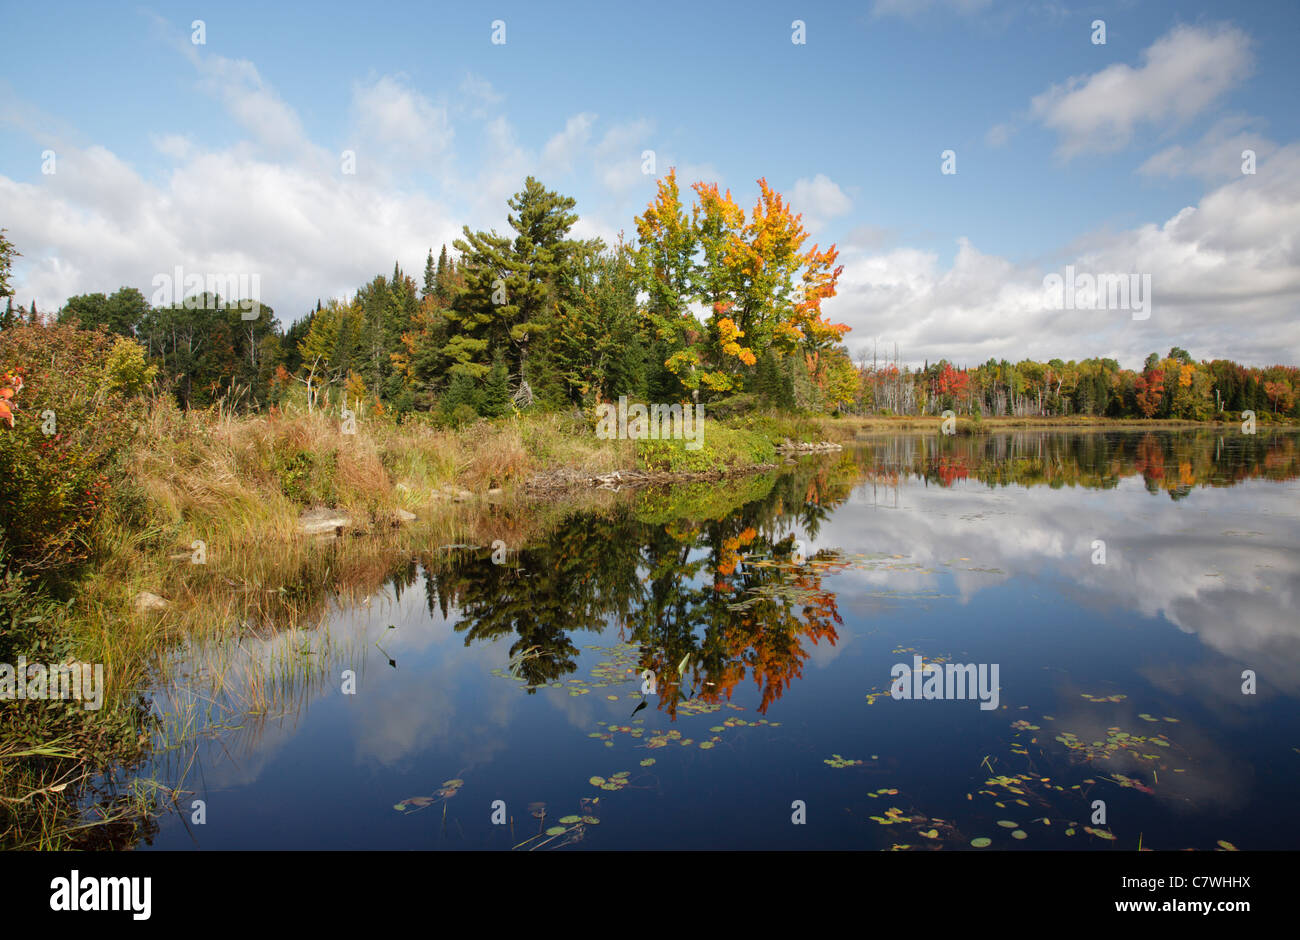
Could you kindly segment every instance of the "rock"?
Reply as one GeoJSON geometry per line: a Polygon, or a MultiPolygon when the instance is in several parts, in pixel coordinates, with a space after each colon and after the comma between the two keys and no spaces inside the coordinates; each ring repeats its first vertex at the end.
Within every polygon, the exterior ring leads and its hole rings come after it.
{"type": "Polygon", "coordinates": [[[398,508],[395,513],[397,520],[401,523],[410,523],[416,521],[417,515],[404,509],[398,508]]]}
{"type": "Polygon", "coordinates": [[[487,497],[494,498],[501,497],[503,494],[503,489],[499,487],[492,487],[487,492],[487,497]]]}
{"type": "Polygon", "coordinates": [[[473,493],[465,489],[450,485],[444,485],[432,495],[437,499],[451,499],[456,502],[461,502],[469,500],[475,497],[473,493]]]}
{"type": "Polygon", "coordinates": [[[135,599],[135,607],[141,613],[158,610],[165,610],[170,606],[170,602],[164,598],[150,592],[145,591],[138,594],[135,599]]]}
{"type": "Polygon", "coordinates": [[[815,443],[805,442],[792,442],[787,438],[785,443],[776,446],[777,453],[785,455],[792,454],[804,454],[842,451],[842,445],[831,442],[819,442],[815,443]]]}
{"type": "Polygon", "coordinates": [[[302,514],[299,519],[299,529],[303,534],[314,535],[325,533],[336,533],[341,529],[352,524],[351,518],[340,511],[328,509],[315,509],[302,514]]]}

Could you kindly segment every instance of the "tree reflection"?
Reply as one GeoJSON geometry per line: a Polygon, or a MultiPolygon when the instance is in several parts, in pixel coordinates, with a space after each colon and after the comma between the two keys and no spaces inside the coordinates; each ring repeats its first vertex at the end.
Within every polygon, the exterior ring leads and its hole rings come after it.
{"type": "MultiPolygon", "coordinates": [[[[897,435],[850,449],[832,459],[798,465],[789,473],[703,487],[642,493],[610,510],[567,515],[547,536],[496,565],[487,549],[460,552],[449,559],[423,558],[429,611],[460,615],[454,626],[468,644],[513,636],[510,661],[531,692],[577,671],[579,633],[600,635],[611,629],[638,647],[637,666],[656,675],[658,707],[673,718],[686,700],[713,704],[730,699],[743,681],[754,681],[763,713],[801,677],[813,643],[836,643],[841,620],[835,595],[823,580],[841,566],[832,552],[803,560],[797,539],[815,539],[824,522],[862,480],[895,487],[910,477],[943,487],[963,485],[1113,488],[1125,477],[1140,475],[1147,490],[1182,500],[1201,486],[1230,485],[1255,476],[1282,481],[1300,476],[1300,456],[1295,435],[1233,436],[1218,432],[1182,434],[1053,434],[1018,432],[985,436],[897,435]]],[[[394,583],[410,584],[411,571],[403,571],[394,583]]]]}

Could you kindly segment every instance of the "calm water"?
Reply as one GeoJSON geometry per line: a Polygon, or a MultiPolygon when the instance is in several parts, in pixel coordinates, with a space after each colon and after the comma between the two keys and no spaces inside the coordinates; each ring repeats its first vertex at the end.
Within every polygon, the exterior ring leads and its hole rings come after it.
{"type": "Polygon", "coordinates": [[[608,512],[571,514],[542,539],[494,564],[491,548],[431,552],[397,572],[367,604],[341,607],[320,630],[241,640],[241,652],[280,669],[279,701],[265,713],[208,729],[198,742],[163,754],[148,772],[206,802],[205,825],[176,814],[162,818],[153,848],[646,849],[964,849],[985,838],[993,849],[1213,849],[1220,839],[1242,849],[1300,848],[1300,814],[1293,796],[1300,773],[1300,483],[1300,436],[1149,433],[1021,433],[976,437],[886,436],[776,474],[669,492],[628,493],[608,512]],[[982,710],[979,699],[893,700],[890,668],[930,660],[998,667],[998,707],[982,710]],[[356,670],[356,694],[343,694],[343,670],[356,670]],[[1255,670],[1257,694],[1243,694],[1243,670],[1255,670]],[[641,696],[645,670],[656,673],[655,693],[641,696]],[[492,824],[495,800],[504,801],[505,826],[492,824]],[[1105,823],[1094,822],[1095,800],[1105,801],[1105,823]]]}

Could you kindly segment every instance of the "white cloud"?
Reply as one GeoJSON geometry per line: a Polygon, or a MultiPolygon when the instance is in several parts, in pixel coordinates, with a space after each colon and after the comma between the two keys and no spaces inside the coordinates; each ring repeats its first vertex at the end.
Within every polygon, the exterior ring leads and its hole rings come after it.
{"type": "Polygon", "coordinates": [[[813,179],[802,178],[797,180],[791,192],[789,203],[795,213],[802,213],[806,229],[811,233],[817,233],[829,219],[849,213],[852,207],[852,201],[837,184],[823,174],[817,174],[813,179]]]}
{"type": "Polygon", "coordinates": [[[563,130],[550,138],[542,149],[542,159],[546,164],[563,172],[571,172],[576,156],[585,149],[591,135],[591,130],[597,115],[586,112],[569,117],[563,130]]]}
{"type": "MultiPolygon", "coordinates": [[[[645,184],[648,177],[642,170],[644,151],[655,149],[649,143],[653,125],[650,121],[641,119],[615,124],[608,129],[594,151],[597,177],[606,190],[616,193],[621,193],[645,184]]],[[[658,156],[656,152],[654,169],[658,171],[658,156]]]]}
{"type": "Polygon", "coordinates": [[[1175,145],[1152,155],[1137,171],[1143,175],[1168,177],[1193,176],[1214,184],[1242,176],[1243,150],[1254,150],[1257,162],[1275,153],[1277,146],[1256,129],[1261,122],[1241,117],[1220,119],[1194,146],[1175,145]]]}
{"type": "Polygon", "coordinates": [[[496,92],[491,82],[472,73],[467,73],[459,87],[458,103],[474,117],[483,118],[493,109],[504,101],[504,96],[496,92]]]}
{"type": "Polygon", "coordinates": [[[255,138],[257,143],[271,153],[301,159],[320,159],[324,153],[311,145],[297,113],[264,82],[255,66],[247,60],[235,60],[213,55],[200,55],[193,46],[181,46],[199,73],[203,87],[222,101],[229,115],[255,138]]]}
{"type": "Polygon", "coordinates": [[[359,157],[363,157],[368,147],[376,147],[387,161],[424,163],[450,151],[453,134],[446,108],[435,105],[418,92],[407,87],[399,77],[383,76],[370,82],[354,84],[352,103],[356,125],[356,146],[359,157]]]}
{"type": "Polygon", "coordinates": [[[1136,129],[1142,125],[1162,126],[1184,122],[1202,112],[1248,75],[1253,63],[1248,36],[1232,26],[1205,27],[1177,26],[1142,52],[1143,64],[1137,68],[1115,63],[1089,76],[1076,76],[1032,98],[1030,113],[1061,136],[1057,153],[1066,158],[1088,151],[1116,151],[1128,145],[1136,129]]]}
{"type": "Polygon", "coordinates": [[[1150,223],[1128,231],[1099,233],[1080,240],[1053,268],[1018,266],[1001,257],[983,254],[962,238],[953,265],[944,271],[934,254],[903,247],[883,254],[846,246],[839,294],[824,305],[829,318],[854,327],[845,339],[852,350],[869,347],[873,338],[898,345],[909,362],[946,357],[970,364],[996,358],[1113,356],[1131,367],[1140,364],[1147,353],[1179,345],[1199,358],[1224,356],[1255,364],[1298,361],[1300,352],[1300,144],[1292,144],[1260,162],[1258,175],[1242,177],[1207,194],[1196,207],[1186,207],[1162,224],[1150,223]],[[1043,275],[1062,272],[1066,263],[1092,273],[1150,273],[1152,284],[1152,310],[1148,320],[1134,321],[1128,311],[1062,311],[1045,306],[1043,275]]]}

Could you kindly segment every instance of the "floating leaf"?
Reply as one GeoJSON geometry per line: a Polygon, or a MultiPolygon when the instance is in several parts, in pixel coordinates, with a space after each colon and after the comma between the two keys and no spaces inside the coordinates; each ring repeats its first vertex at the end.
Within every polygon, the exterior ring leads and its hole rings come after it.
{"type": "Polygon", "coordinates": [[[559,822],[568,825],[580,822],[582,817],[575,815],[567,815],[559,819],[559,822]]]}
{"type": "Polygon", "coordinates": [[[548,836],[555,836],[562,835],[568,831],[565,826],[554,826],[549,828],[545,831],[548,836]]]}
{"type": "Polygon", "coordinates": [[[587,824],[594,825],[599,824],[600,820],[593,816],[582,816],[582,821],[587,824]]]}
{"type": "Polygon", "coordinates": [[[1016,829],[1011,833],[1012,837],[1019,840],[1027,838],[1027,833],[1020,829],[1016,829]]]}
{"type": "Polygon", "coordinates": [[[593,776],[589,779],[589,783],[594,786],[602,786],[606,783],[605,778],[598,776],[593,776]]]}
{"type": "Polygon", "coordinates": [[[640,761],[640,765],[644,767],[650,766],[656,763],[656,760],[653,758],[647,758],[640,761]]]}
{"type": "Polygon", "coordinates": [[[1217,845],[1227,851],[1239,851],[1232,843],[1222,840],[1218,840],[1217,845]]]}
{"type": "Polygon", "coordinates": [[[981,848],[986,847],[990,845],[992,840],[987,837],[978,837],[973,839],[972,839],[970,843],[972,847],[981,848]]]}
{"type": "Polygon", "coordinates": [[[1012,829],[1018,829],[1018,823],[1012,821],[1004,820],[999,820],[996,824],[1002,827],[1012,829]]]}

